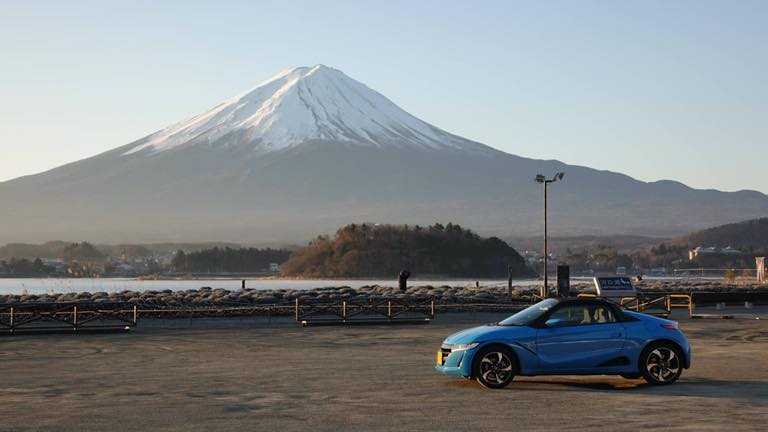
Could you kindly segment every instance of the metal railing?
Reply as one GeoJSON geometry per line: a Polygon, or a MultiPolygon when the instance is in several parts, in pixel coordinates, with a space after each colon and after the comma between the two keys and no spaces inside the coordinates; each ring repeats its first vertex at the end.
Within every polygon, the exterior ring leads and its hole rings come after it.
{"type": "Polygon", "coordinates": [[[138,307],[122,304],[78,303],[20,303],[0,305],[0,333],[43,332],[66,331],[91,331],[98,330],[103,331],[128,330],[138,324],[138,307]]]}
{"type": "Polygon", "coordinates": [[[619,304],[624,308],[640,312],[644,312],[649,310],[658,309],[662,310],[667,314],[671,313],[673,308],[683,308],[688,309],[689,316],[692,316],[694,312],[694,303],[691,295],[687,294],[667,294],[650,298],[641,296],[624,297],[619,300],[619,304]]]}
{"type": "MultiPolygon", "coordinates": [[[[0,334],[31,332],[107,330],[129,330],[137,325],[140,317],[169,319],[203,317],[292,317],[302,325],[359,324],[425,324],[434,320],[436,313],[463,312],[514,312],[528,306],[536,301],[536,297],[487,302],[445,302],[430,297],[410,298],[352,298],[327,302],[294,300],[267,304],[252,304],[240,302],[226,302],[206,304],[172,305],[152,301],[132,303],[125,302],[15,303],[0,304],[0,334]]],[[[692,294],[676,293],[641,294],[635,297],[624,297],[618,300],[619,306],[631,310],[649,313],[657,312],[668,314],[674,309],[687,309],[690,316],[694,316],[695,300],[703,304],[712,304],[720,302],[750,302],[756,304],[768,304],[768,293],[758,292],[743,293],[717,292],[704,292],[692,294]]],[[[592,293],[580,293],[578,297],[597,297],[592,293]]]]}
{"type": "Polygon", "coordinates": [[[692,268],[672,269],[674,277],[693,279],[723,279],[730,283],[750,283],[756,281],[756,268],[731,268],[692,268]]]}
{"type": "Polygon", "coordinates": [[[431,299],[422,300],[380,299],[356,300],[351,299],[330,303],[302,302],[296,298],[294,308],[295,320],[304,326],[313,325],[358,324],[426,324],[435,318],[435,302],[431,299]]]}

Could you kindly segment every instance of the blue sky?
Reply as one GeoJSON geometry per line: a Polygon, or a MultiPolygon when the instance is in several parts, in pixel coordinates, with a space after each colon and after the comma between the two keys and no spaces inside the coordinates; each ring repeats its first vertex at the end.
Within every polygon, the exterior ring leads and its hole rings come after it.
{"type": "Polygon", "coordinates": [[[84,1],[30,1],[4,2],[0,16],[0,180],[38,172],[125,144],[172,123],[205,110],[291,66],[323,64],[337,68],[382,93],[413,114],[451,132],[521,156],[548,159],[622,172],[642,180],[675,179],[698,188],[753,189],[768,193],[768,80],[768,1],[386,1],[84,1]]]}

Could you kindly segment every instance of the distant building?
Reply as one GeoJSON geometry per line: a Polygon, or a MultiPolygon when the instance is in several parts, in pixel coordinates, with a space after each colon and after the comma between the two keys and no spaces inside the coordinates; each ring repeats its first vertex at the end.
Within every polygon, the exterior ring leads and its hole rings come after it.
{"type": "Polygon", "coordinates": [[[136,269],[133,264],[127,262],[123,262],[117,264],[114,269],[114,274],[124,276],[132,276],[136,274],[136,269]]]}
{"type": "Polygon", "coordinates": [[[525,260],[527,265],[533,265],[538,263],[542,261],[539,253],[535,251],[531,251],[527,250],[523,252],[523,256],[525,260]]]}
{"type": "Polygon", "coordinates": [[[55,273],[63,274],[67,272],[67,268],[68,268],[67,264],[62,261],[64,260],[58,259],[42,259],[43,264],[47,267],[53,268],[55,273]]]}
{"type": "Polygon", "coordinates": [[[280,265],[277,263],[270,263],[269,268],[270,271],[273,272],[279,272],[280,270],[280,265]]]}
{"type": "Polygon", "coordinates": [[[547,258],[548,263],[552,263],[555,264],[559,263],[560,259],[559,256],[553,253],[549,253],[548,257],[547,258]]]}
{"type": "MultiPolygon", "coordinates": [[[[534,265],[543,263],[544,260],[542,255],[535,251],[525,250],[522,255],[528,265],[534,265]]],[[[549,253],[547,258],[547,262],[551,264],[557,264],[559,261],[559,256],[553,253],[549,253]]]]}
{"type": "Polygon", "coordinates": [[[665,267],[655,267],[651,269],[650,270],[651,275],[659,276],[666,275],[669,273],[668,269],[665,267]]]}
{"type": "Polygon", "coordinates": [[[741,251],[730,246],[723,248],[718,248],[713,246],[707,247],[700,246],[689,251],[689,261],[692,261],[698,258],[715,257],[733,257],[742,255],[741,251]]]}

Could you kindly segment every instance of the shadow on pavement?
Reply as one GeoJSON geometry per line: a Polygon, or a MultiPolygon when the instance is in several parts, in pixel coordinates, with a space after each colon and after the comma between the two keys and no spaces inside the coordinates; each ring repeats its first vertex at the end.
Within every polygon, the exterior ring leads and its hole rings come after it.
{"type": "MultiPolygon", "coordinates": [[[[653,386],[641,379],[637,380],[632,380],[615,377],[578,377],[564,376],[562,377],[518,377],[507,387],[503,391],[523,392],[534,391],[538,392],[579,391],[614,393],[624,393],[671,396],[680,396],[731,399],[760,400],[768,400],[768,389],[764,382],[758,381],[730,380],[717,380],[697,377],[689,378],[684,377],[674,384],[665,386],[653,386]]],[[[477,386],[478,390],[493,391],[484,389],[474,382],[468,381],[455,383],[464,388],[477,386]]]]}

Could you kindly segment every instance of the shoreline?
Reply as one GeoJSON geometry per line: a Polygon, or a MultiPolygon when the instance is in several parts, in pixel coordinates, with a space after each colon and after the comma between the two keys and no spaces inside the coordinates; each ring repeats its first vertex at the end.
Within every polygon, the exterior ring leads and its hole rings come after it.
{"type": "MultiPolygon", "coordinates": [[[[244,306],[285,304],[297,300],[304,303],[325,303],[349,300],[361,301],[391,299],[419,301],[429,299],[441,304],[464,304],[473,303],[502,304],[513,302],[530,301],[539,291],[541,284],[513,285],[511,291],[504,285],[497,284],[489,286],[412,285],[403,293],[394,285],[382,285],[372,284],[355,288],[343,285],[305,289],[282,288],[276,289],[233,289],[205,287],[176,290],[169,289],[136,291],[126,290],[112,292],[94,291],[30,294],[0,294],[0,304],[63,303],[122,303],[130,305],[146,305],[174,307],[244,306]]],[[[768,293],[768,285],[747,284],[735,285],[709,281],[682,282],[676,281],[644,281],[636,284],[638,291],[648,294],[713,292],[718,293],[763,294],[768,293]]],[[[593,284],[578,282],[571,285],[571,295],[594,292],[593,284]]]]}

